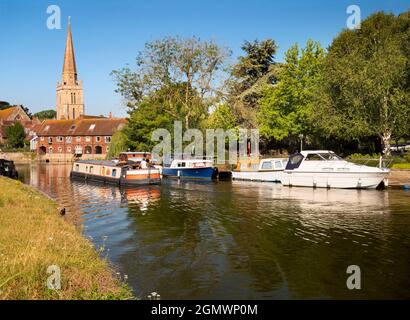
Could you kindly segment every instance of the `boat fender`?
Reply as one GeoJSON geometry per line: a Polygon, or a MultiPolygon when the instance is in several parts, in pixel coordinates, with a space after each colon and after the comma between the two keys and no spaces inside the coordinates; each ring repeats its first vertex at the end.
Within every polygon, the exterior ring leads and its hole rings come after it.
{"type": "Polygon", "coordinates": [[[403,185],[403,189],[407,191],[410,190],[410,185],[403,185]]]}

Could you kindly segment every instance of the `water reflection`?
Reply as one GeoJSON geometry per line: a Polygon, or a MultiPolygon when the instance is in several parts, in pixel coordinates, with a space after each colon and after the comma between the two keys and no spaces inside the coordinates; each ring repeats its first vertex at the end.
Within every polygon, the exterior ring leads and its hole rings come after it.
{"type": "Polygon", "coordinates": [[[145,297],[152,291],[159,292],[163,298],[234,299],[344,298],[410,298],[410,259],[408,254],[410,247],[410,194],[399,190],[379,191],[333,190],[283,187],[278,184],[239,182],[183,182],[167,180],[160,186],[121,189],[116,187],[68,181],[70,166],[36,165],[22,168],[25,181],[50,194],[67,208],[68,215],[80,213],[85,235],[92,238],[95,245],[107,248],[104,253],[122,273],[128,275],[128,280],[138,296],[145,297]],[[346,267],[353,263],[362,268],[363,290],[351,291],[346,288],[346,267]]]}

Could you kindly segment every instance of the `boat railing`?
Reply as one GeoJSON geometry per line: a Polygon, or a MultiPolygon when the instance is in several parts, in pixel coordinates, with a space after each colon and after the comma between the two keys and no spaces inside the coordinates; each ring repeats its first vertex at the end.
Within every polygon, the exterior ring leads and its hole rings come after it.
{"type": "Polygon", "coordinates": [[[373,167],[385,168],[389,168],[392,164],[393,160],[392,158],[385,158],[382,157],[378,158],[363,158],[347,159],[345,160],[356,164],[363,165],[373,167]]]}

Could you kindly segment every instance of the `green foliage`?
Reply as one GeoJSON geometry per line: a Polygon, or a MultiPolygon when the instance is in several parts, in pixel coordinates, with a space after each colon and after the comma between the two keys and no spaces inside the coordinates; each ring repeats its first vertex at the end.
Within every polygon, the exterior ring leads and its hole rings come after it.
{"type": "Polygon", "coordinates": [[[212,112],[207,120],[207,128],[217,129],[220,128],[226,130],[235,128],[237,120],[235,116],[230,107],[226,104],[221,104],[223,105],[220,105],[212,112]]]}
{"type": "Polygon", "coordinates": [[[311,123],[312,113],[314,110],[314,95],[318,88],[320,81],[320,69],[325,57],[325,50],[321,47],[319,43],[309,40],[304,48],[300,49],[297,44],[293,45],[285,54],[285,60],[286,62],[278,76],[279,80],[276,86],[271,86],[264,89],[262,97],[260,101],[261,107],[257,117],[260,127],[260,132],[262,136],[280,141],[287,139],[298,140],[298,135],[303,133],[305,137],[313,134],[314,129],[311,123]]]}
{"type": "Polygon", "coordinates": [[[4,101],[0,101],[0,110],[6,109],[10,107],[10,104],[8,102],[4,101]]]}
{"type": "Polygon", "coordinates": [[[379,136],[384,144],[386,154],[390,152],[390,140],[408,134],[410,119],[410,71],[409,67],[410,29],[410,17],[409,12],[399,16],[379,12],[364,20],[359,30],[346,30],[340,33],[334,40],[330,48],[323,70],[323,79],[318,97],[318,107],[316,114],[317,124],[330,136],[334,135],[352,139],[374,135],[379,136]]]}
{"type": "Polygon", "coordinates": [[[410,169],[410,163],[396,163],[392,165],[392,169],[410,169]]]}
{"type": "Polygon", "coordinates": [[[51,110],[45,110],[38,112],[34,114],[33,113],[33,117],[35,117],[39,119],[40,120],[51,119],[55,119],[57,115],[57,112],[55,110],[49,109],[51,110]]]}
{"type": "Polygon", "coordinates": [[[207,116],[208,107],[214,104],[217,99],[219,89],[215,79],[223,70],[226,59],[231,52],[211,41],[202,41],[194,37],[184,39],[177,37],[168,37],[145,44],[145,49],[137,57],[137,70],[132,70],[128,67],[113,71],[112,74],[117,82],[117,91],[126,99],[130,114],[138,110],[141,106],[153,101],[163,100],[165,107],[159,110],[160,111],[184,122],[186,128],[197,127],[201,120],[207,116]]]}
{"type": "Polygon", "coordinates": [[[280,69],[280,65],[275,63],[274,58],[278,47],[273,39],[267,39],[260,42],[257,40],[250,42],[246,41],[242,47],[245,55],[239,57],[238,63],[233,66],[231,70],[231,76],[226,85],[228,88],[228,104],[232,106],[240,125],[247,128],[256,128],[256,114],[259,108],[258,100],[260,99],[262,90],[266,85],[271,85],[275,83],[277,79],[277,75],[280,69]]]}
{"type": "Polygon", "coordinates": [[[122,152],[124,152],[128,150],[129,142],[127,137],[125,133],[121,130],[115,132],[111,139],[109,151],[107,154],[107,159],[111,159],[117,157],[122,152]]]}
{"type": "Polygon", "coordinates": [[[8,146],[15,148],[20,148],[24,147],[25,138],[26,136],[23,125],[19,122],[16,122],[15,124],[8,127],[6,129],[7,142],[8,146]]]}

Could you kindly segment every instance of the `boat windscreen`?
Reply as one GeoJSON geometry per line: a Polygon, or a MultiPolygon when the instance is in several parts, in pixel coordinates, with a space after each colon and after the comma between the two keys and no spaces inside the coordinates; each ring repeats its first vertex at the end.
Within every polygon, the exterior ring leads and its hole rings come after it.
{"type": "Polygon", "coordinates": [[[333,152],[330,152],[326,153],[319,153],[320,156],[326,160],[332,161],[336,161],[343,160],[342,158],[337,155],[333,152]]]}
{"type": "Polygon", "coordinates": [[[292,170],[298,168],[303,160],[303,155],[299,153],[297,153],[290,156],[287,164],[285,169],[288,170],[292,170]]]}

